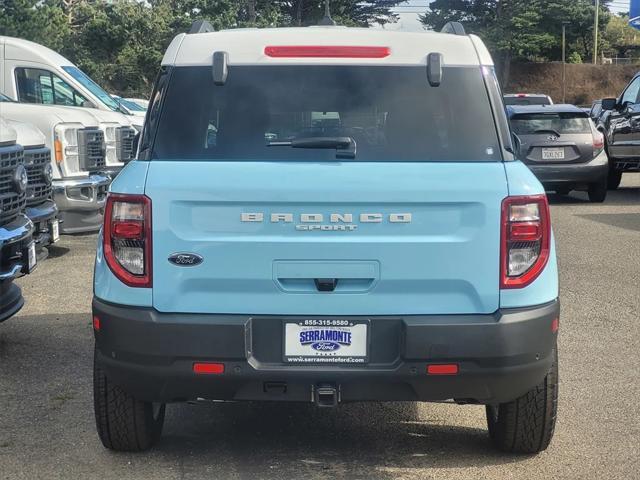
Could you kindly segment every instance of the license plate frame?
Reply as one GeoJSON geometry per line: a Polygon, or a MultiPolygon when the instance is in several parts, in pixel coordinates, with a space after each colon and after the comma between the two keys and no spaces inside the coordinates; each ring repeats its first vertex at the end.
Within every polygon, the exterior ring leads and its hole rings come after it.
{"type": "Polygon", "coordinates": [[[59,241],[60,236],[59,229],[59,219],[55,219],[50,222],[51,242],[51,243],[55,243],[59,241]]]}
{"type": "Polygon", "coordinates": [[[565,160],[565,151],[564,147],[554,147],[552,148],[542,148],[542,152],[541,155],[543,160],[558,161],[565,160]]]}
{"type": "Polygon", "coordinates": [[[345,366],[366,365],[369,361],[370,347],[371,324],[369,319],[343,319],[317,319],[283,320],[282,325],[282,361],[287,364],[308,365],[338,365],[345,366]],[[301,332],[309,332],[302,341],[301,332]],[[350,336],[344,335],[348,333],[352,334],[350,336]]]}
{"type": "Polygon", "coordinates": [[[22,252],[23,264],[23,268],[22,270],[24,274],[31,274],[37,267],[37,263],[36,243],[32,241],[27,246],[23,248],[22,252]],[[26,262],[23,261],[26,259],[26,262]]]}

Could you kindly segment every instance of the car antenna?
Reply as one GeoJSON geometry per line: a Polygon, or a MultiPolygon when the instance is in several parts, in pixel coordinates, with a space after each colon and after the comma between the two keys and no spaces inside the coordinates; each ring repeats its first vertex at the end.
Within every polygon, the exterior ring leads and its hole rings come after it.
{"type": "Polygon", "coordinates": [[[325,0],[325,14],[323,18],[318,22],[318,25],[323,26],[335,26],[336,22],[331,18],[330,7],[330,0],[325,0]]]}

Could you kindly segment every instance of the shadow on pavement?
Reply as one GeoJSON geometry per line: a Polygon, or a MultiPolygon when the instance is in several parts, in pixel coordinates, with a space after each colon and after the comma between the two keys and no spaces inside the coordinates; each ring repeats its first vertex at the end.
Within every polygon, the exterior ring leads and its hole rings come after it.
{"type": "Polygon", "coordinates": [[[362,403],[342,405],[336,409],[321,409],[309,404],[246,403],[226,404],[170,405],[163,437],[156,449],[167,455],[188,456],[190,464],[206,463],[210,458],[228,458],[241,469],[246,478],[309,478],[324,474],[347,478],[397,478],[399,471],[428,468],[454,468],[511,463],[528,458],[504,455],[492,449],[485,429],[445,425],[434,419],[419,418],[417,402],[377,404],[362,403]]]}
{"type": "Polygon", "coordinates": [[[48,247],[49,253],[48,257],[51,258],[58,258],[63,256],[70,252],[70,248],[58,246],[56,245],[52,245],[48,247]]]}
{"type": "Polygon", "coordinates": [[[601,214],[588,214],[578,215],[579,217],[612,226],[635,231],[640,231],[640,213],[603,213],[601,214]]]}
{"type": "Polygon", "coordinates": [[[621,187],[617,190],[608,192],[605,202],[601,203],[591,203],[588,199],[586,192],[573,191],[566,195],[560,195],[550,192],[546,192],[551,205],[592,205],[597,206],[601,205],[605,206],[608,205],[627,206],[640,205],[640,188],[634,187],[621,187]]]}

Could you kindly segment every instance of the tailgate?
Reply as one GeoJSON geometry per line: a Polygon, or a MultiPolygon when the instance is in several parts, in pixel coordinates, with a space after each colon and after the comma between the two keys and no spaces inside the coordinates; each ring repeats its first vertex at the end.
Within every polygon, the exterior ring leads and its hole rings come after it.
{"type": "Polygon", "coordinates": [[[499,248],[501,200],[508,194],[503,165],[499,162],[485,163],[262,162],[152,161],[149,168],[146,195],[152,199],[153,225],[153,304],[161,312],[252,314],[378,315],[469,313],[493,313],[499,306],[499,248]],[[177,266],[167,259],[174,253],[198,254],[204,260],[197,266],[177,266]]]}

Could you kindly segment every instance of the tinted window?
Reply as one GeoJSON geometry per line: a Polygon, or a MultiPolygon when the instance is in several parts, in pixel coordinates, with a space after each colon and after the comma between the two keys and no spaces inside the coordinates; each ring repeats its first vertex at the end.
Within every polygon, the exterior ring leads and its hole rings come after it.
{"type": "Polygon", "coordinates": [[[539,114],[524,114],[516,115],[511,118],[511,123],[513,131],[517,134],[524,135],[554,131],[561,134],[572,134],[591,133],[590,121],[586,116],[576,113],[541,113],[539,114]]]}
{"type": "Polygon", "coordinates": [[[496,161],[501,159],[494,121],[480,68],[445,68],[442,85],[436,88],[429,86],[424,67],[302,66],[230,66],[225,86],[213,86],[211,67],[177,67],[173,71],[163,105],[153,149],[153,158],[248,159],[295,159],[326,160],[335,158],[335,150],[307,149],[267,146],[269,142],[284,142],[297,138],[349,136],[357,142],[356,160],[387,161],[496,161]]]}
{"type": "Polygon", "coordinates": [[[83,96],[59,77],[48,70],[29,68],[17,68],[15,73],[18,93],[18,98],[19,102],[69,106],[92,106],[92,104],[83,96]]]}
{"type": "Polygon", "coordinates": [[[640,76],[632,81],[623,94],[621,100],[620,104],[629,103],[633,103],[633,104],[637,103],[638,96],[640,89],[640,76]]]}

